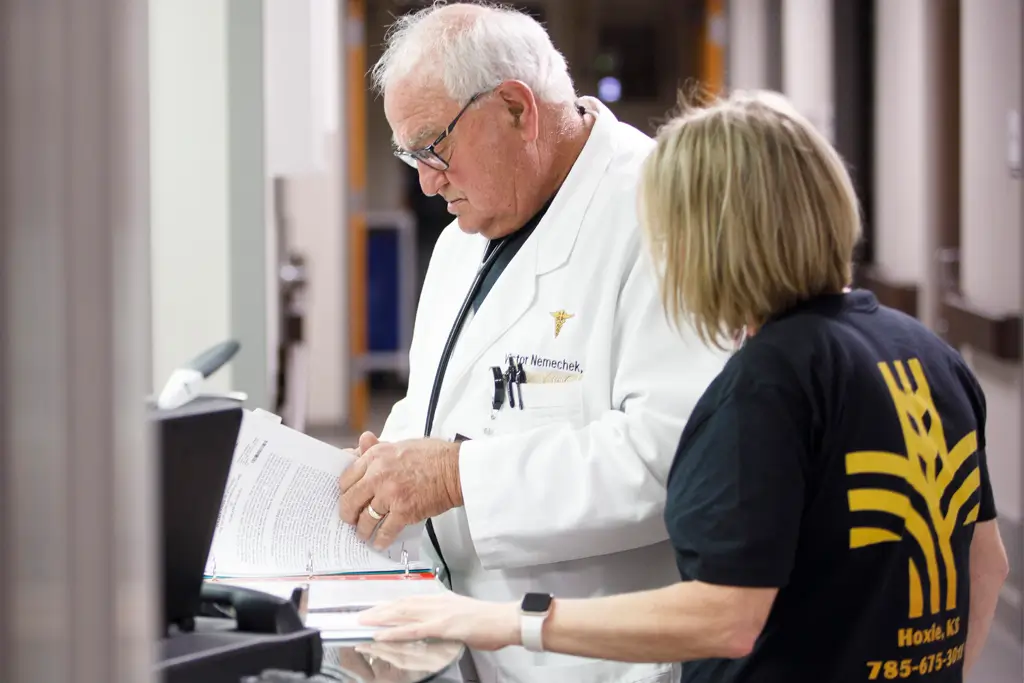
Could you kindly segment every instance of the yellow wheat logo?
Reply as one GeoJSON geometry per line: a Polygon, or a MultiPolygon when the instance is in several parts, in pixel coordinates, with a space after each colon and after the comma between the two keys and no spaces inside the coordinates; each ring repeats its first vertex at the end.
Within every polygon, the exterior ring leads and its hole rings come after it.
{"type": "MultiPolygon", "coordinates": [[[[874,451],[853,452],[846,456],[846,474],[875,474],[896,476],[905,480],[920,497],[927,510],[927,516],[922,516],[906,495],[881,488],[860,488],[849,491],[850,512],[868,511],[894,515],[903,521],[903,527],[919,546],[923,556],[929,592],[928,607],[932,615],[955,608],[957,603],[957,574],[951,541],[961,509],[981,484],[976,461],[972,461],[972,469],[952,495],[944,513],[942,502],[959,469],[977,451],[977,432],[973,431],[964,436],[952,449],[948,449],[943,427],[919,360],[908,361],[913,386],[902,362],[894,362],[892,370],[885,362],[878,365],[889,389],[902,427],[907,455],[874,451]],[[945,603],[943,607],[939,572],[940,560],[945,568],[945,603]]],[[[850,532],[850,548],[857,548],[875,544],[902,540],[900,536],[887,529],[872,527],[853,527],[850,532]]],[[[920,568],[912,557],[909,562],[910,602],[909,617],[914,618],[924,614],[924,599],[920,568]]],[[[976,504],[964,518],[964,526],[977,520],[979,508],[976,504]]]]}

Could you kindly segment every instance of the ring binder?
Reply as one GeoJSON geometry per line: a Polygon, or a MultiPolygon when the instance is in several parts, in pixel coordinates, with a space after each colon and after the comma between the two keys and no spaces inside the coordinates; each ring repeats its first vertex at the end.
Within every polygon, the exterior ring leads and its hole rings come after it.
{"type": "Polygon", "coordinates": [[[408,550],[406,542],[401,542],[390,548],[383,555],[383,563],[379,565],[370,564],[362,566],[358,563],[346,568],[317,570],[317,554],[314,548],[307,548],[305,562],[288,570],[266,573],[224,572],[223,564],[219,567],[215,553],[209,555],[204,573],[204,580],[216,582],[244,580],[277,579],[291,579],[297,582],[308,582],[325,578],[389,576],[399,579],[413,580],[427,578],[440,578],[438,570],[432,565],[417,561],[414,551],[408,550]]]}

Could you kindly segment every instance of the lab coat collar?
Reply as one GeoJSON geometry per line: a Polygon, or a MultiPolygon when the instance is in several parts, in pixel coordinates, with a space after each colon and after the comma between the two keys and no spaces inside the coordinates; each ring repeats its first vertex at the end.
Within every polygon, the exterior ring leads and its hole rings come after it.
{"type": "Polygon", "coordinates": [[[548,209],[530,237],[526,240],[464,329],[453,352],[440,398],[437,425],[441,422],[442,408],[452,399],[451,389],[459,385],[461,380],[480,356],[523,316],[532,304],[535,296],[537,277],[554,270],[568,261],[580,232],[583,220],[599,185],[614,155],[614,135],[617,119],[604,105],[592,98],[582,98],[579,103],[597,116],[587,142],[548,209]]]}
{"type": "Polygon", "coordinates": [[[598,186],[613,157],[614,149],[614,131],[618,122],[615,116],[604,104],[592,97],[582,97],[577,103],[589,112],[597,115],[587,142],[556,195],[549,209],[536,229],[536,275],[542,275],[559,267],[567,261],[577,240],[583,219],[595,194],[598,186]]]}

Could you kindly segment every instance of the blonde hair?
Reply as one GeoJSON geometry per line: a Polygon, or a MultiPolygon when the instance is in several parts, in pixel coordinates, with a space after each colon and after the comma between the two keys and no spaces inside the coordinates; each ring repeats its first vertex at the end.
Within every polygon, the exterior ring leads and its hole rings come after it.
{"type": "Polygon", "coordinates": [[[851,283],[853,252],[860,236],[861,224],[856,194],[842,159],[826,139],[779,94],[766,92],[736,92],[727,99],[705,107],[689,109],[660,129],[655,148],[644,164],[640,197],[642,220],[654,258],[659,263],[662,301],[669,317],[677,326],[687,317],[704,343],[725,349],[749,327],[758,327],[796,303],[823,293],[838,293],[851,283]]]}

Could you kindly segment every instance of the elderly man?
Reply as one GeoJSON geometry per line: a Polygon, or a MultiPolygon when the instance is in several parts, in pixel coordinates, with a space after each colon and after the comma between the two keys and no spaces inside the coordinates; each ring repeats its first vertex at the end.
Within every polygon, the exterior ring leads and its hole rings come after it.
{"type": "Polygon", "coordinates": [[[544,653],[540,630],[550,595],[587,597],[659,587],[678,581],[662,518],[667,474],[679,436],[697,399],[723,365],[724,357],[709,351],[686,330],[673,330],[660,307],[652,264],[646,261],[635,206],[639,166],[654,144],[591,97],[577,98],[564,60],[539,24],[524,14],[476,4],[433,7],[400,19],[389,33],[386,51],[373,71],[400,158],[418,169],[424,193],[443,196],[456,219],[438,239],[424,285],[415,326],[408,393],[394,407],[379,438],[365,433],[359,442],[360,458],[342,478],[342,517],[383,548],[407,526],[427,520],[428,546],[456,592],[491,600],[523,600],[522,641],[525,647],[472,655],[481,683],[618,683],[678,681],[678,670],[669,665],[615,663],[544,653]]]}

